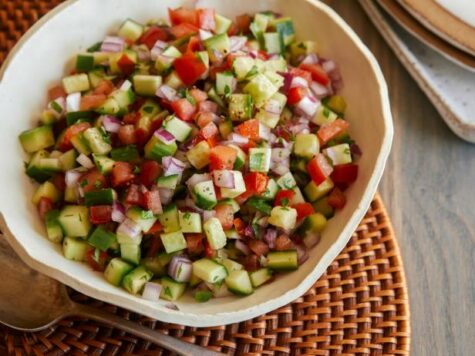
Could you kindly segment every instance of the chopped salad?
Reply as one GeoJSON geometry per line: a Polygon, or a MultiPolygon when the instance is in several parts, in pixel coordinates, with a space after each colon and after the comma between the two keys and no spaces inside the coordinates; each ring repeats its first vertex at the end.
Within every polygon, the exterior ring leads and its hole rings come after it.
{"type": "Polygon", "coordinates": [[[26,174],[40,184],[32,199],[45,223],[48,240],[62,245],[65,258],[88,263],[95,271],[102,271],[107,282],[150,300],[178,300],[188,288],[198,302],[231,294],[248,295],[280,274],[297,269],[308,257],[308,250],[317,244],[328,220],[346,203],[344,190],[357,179],[358,167],[354,161],[362,153],[348,134],[349,124],[344,118],[346,103],[338,93],[343,81],[335,62],[320,56],[317,42],[296,40],[293,19],[270,12],[239,16],[233,21],[208,9],[169,9],[170,22],[141,24],[131,19],[126,20],[117,32],[77,56],[75,69],[48,92],[48,103],[38,126],[19,135],[21,146],[31,156],[26,165],[26,174]]]}

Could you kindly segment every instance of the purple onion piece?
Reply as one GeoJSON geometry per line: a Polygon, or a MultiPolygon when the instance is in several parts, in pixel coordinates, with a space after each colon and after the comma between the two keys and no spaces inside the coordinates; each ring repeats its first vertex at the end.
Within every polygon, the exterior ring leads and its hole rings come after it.
{"type": "Polygon", "coordinates": [[[264,236],[264,241],[268,244],[271,249],[275,248],[275,243],[277,236],[277,230],[272,228],[268,228],[270,229],[267,229],[266,233],[264,236]]]}
{"type": "Polygon", "coordinates": [[[233,171],[229,170],[216,170],[214,171],[213,172],[214,184],[219,187],[221,188],[225,188],[234,189],[235,187],[235,179],[233,171]]]}
{"type": "Polygon", "coordinates": [[[171,156],[167,156],[162,158],[162,163],[164,171],[164,175],[167,176],[178,174],[180,177],[187,165],[183,162],[171,156]]]}
{"type": "Polygon", "coordinates": [[[247,245],[243,242],[240,240],[236,240],[235,245],[235,247],[239,250],[245,255],[247,256],[248,255],[252,252],[251,251],[247,245]]]}
{"type": "Polygon", "coordinates": [[[294,76],[290,85],[290,88],[308,88],[309,85],[308,84],[307,80],[299,76],[294,76]]]}
{"type": "Polygon", "coordinates": [[[284,82],[282,88],[282,92],[285,94],[287,94],[291,87],[291,85],[293,81],[294,76],[288,72],[278,72],[279,76],[280,75],[284,78],[284,82]]]}
{"type": "Polygon", "coordinates": [[[361,156],[363,153],[361,149],[357,144],[353,143],[350,146],[350,150],[351,154],[358,156],[361,156]]]}
{"type": "Polygon", "coordinates": [[[203,222],[205,222],[213,217],[215,217],[216,213],[214,210],[203,210],[202,212],[203,222]]]}
{"type": "Polygon", "coordinates": [[[320,105],[321,105],[319,101],[314,98],[313,96],[308,95],[303,98],[298,103],[295,108],[295,111],[303,114],[307,116],[311,117],[315,115],[320,105]]]}
{"type": "Polygon", "coordinates": [[[243,36],[232,36],[229,38],[230,44],[230,52],[235,52],[240,50],[246,45],[247,41],[247,37],[243,36]]]}
{"type": "Polygon", "coordinates": [[[192,272],[192,264],[190,260],[182,256],[174,256],[171,261],[169,265],[168,272],[171,278],[178,282],[187,282],[190,280],[192,272]]]}
{"type": "Polygon", "coordinates": [[[311,54],[307,54],[309,55],[305,56],[301,62],[301,64],[318,64],[319,60],[317,55],[313,53],[311,54]]]}
{"type": "Polygon", "coordinates": [[[144,287],[144,289],[142,293],[142,298],[143,298],[150,301],[159,301],[162,288],[162,287],[159,283],[151,282],[147,282],[144,287]]]}
{"type": "Polygon", "coordinates": [[[174,194],[174,190],[170,189],[163,188],[159,188],[159,194],[161,202],[164,205],[171,203],[174,194]]]}
{"type": "Polygon", "coordinates": [[[228,135],[227,140],[239,146],[248,144],[249,143],[249,139],[248,138],[243,136],[236,133],[232,133],[228,135]]]}
{"type": "Polygon", "coordinates": [[[154,132],[154,136],[167,145],[171,144],[175,142],[175,138],[173,134],[169,133],[169,132],[162,128],[160,128],[154,132]]]}
{"type": "Polygon", "coordinates": [[[101,45],[101,51],[104,52],[118,53],[123,51],[125,47],[125,41],[121,37],[113,36],[107,36],[104,40],[101,45]]]}
{"type": "Polygon", "coordinates": [[[102,123],[104,127],[104,128],[107,132],[116,133],[118,132],[121,126],[121,121],[115,117],[107,115],[102,117],[102,123]]]}
{"type": "Polygon", "coordinates": [[[67,170],[65,174],[65,183],[67,187],[71,187],[75,185],[78,181],[82,174],[83,173],[76,171],[78,170],[67,170]]]}
{"type": "Polygon", "coordinates": [[[313,81],[310,86],[310,88],[313,94],[319,99],[323,98],[329,95],[330,91],[331,90],[327,87],[317,82],[313,81]]]}
{"type": "Polygon", "coordinates": [[[203,182],[212,180],[212,178],[210,174],[209,173],[205,173],[201,174],[195,173],[186,181],[186,184],[190,190],[192,190],[196,184],[203,182]]]}
{"type": "Polygon", "coordinates": [[[137,240],[140,238],[141,234],[141,227],[137,223],[132,220],[128,218],[126,218],[119,226],[117,230],[117,233],[118,237],[121,235],[132,240],[137,240]]]}
{"type": "Polygon", "coordinates": [[[112,206],[112,221],[119,223],[122,223],[125,219],[126,218],[125,213],[125,208],[120,202],[116,201],[115,200],[112,206]]]}
{"type": "Polygon", "coordinates": [[[296,245],[296,248],[298,256],[298,264],[300,265],[304,263],[309,257],[307,249],[304,245],[297,244],[299,245],[296,245]]]}
{"type": "Polygon", "coordinates": [[[169,101],[173,101],[178,97],[177,95],[177,91],[173,88],[165,84],[159,87],[156,92],[156,96],[161,97],[159,98],[165,99],[169,101]]]}

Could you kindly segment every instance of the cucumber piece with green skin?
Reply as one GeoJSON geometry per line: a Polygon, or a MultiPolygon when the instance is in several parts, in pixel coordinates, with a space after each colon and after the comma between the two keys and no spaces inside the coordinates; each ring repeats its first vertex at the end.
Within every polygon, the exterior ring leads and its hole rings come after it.
{"type": "Polygon", "coordinates": [[[89,53],[85,54],[79,54],[76,58],[76,70],[78,73],[91,71],[94,67],[94,55],[89,53]]]}
{"type": "Polygon", "coordinates": [[[42,112],[40,120],[43,125],[53,125],[58,120],[58,116],[55,111],[48,109],[47,109],[42,112]]]}
{"type": "Polygon", "coordinates": [[[223,108],[227,107],[226,106],[223,100],[217,93],[214,87],[212,87],[208,92],[209,99],[216,103],[219,107],[223,108]]]}
{"type": "Polygon", "coordinates": [[[69,186],[71,187],[66,187],[64,193],[64,198],[65,202],[72,203],[76,203],[80,197],[79,196],[78,189],[74,186],[69,186]]]}
{"type": "Polygon", "coordinates": [[[163,124],[163,128],[167,131],[173,135],[178,142],[183,142],[187,140],[192,131],[192,129],[187,123],[173,115],[169,115],[164,121],[163,124]]]}
{"type": "Polygon", "coordinates": [[[26,168],[26,174],[30,177],[37,181],[37,182],[42,183],[49,179],[53,175],[54,171],[49,170],[40,165],[41,160],[44,158],[48,158],[48,152],[44,150],[41,150],[35,153],[34,153],[31,159],[26,168]]]}
{"type": "Polygon", "coordinates": [[[71,143],[73,146],[78,152],[87,156],[91,154],[91,150],[86,139],[84,137],[84,133],[82,132],[78,134],[71,138],[71,143]]]}
{"type": "Polygon", "coordinates": [[[220,282],[224,280],[228,274],[226,268],[222,265],[210,259],[204,258],[193,262],[193,272],[197,277],[206,282],[211,283],[216,283],[220,282]]]}
{"type": "Polygon", "coordinates": [[[201,217],[199,213],[185,212],[183,212],[179,211],[179,221],[182,233],[201,233],[202,231],[201,217]]]}
{"type": "Polygon", "coordinates": [[[167,145],[154,135],[153,135],[146,145],[144,149],[145,153],[145,158],[153,160],[161,161],[162,158],[166,156],[172,156],[176,153],[177,149],[177,143],[173,142],[167,145]]]}
{"type": "Polygon", "coordinates": [[[61,211],[58,220],[61,225],[66,236],[75,237],[87,237],[91,228],[91,224],[89,218],[89,212],[87,206],[73,205],[66,205],[61,211]]]}
{"type": "Polygon", "coordinates": [[[106,251],[117,242],[117,238],[116,234],[103,228],[102,226],[98,226],[92,233],[88,239],[88,243],[98,249],[102,251],[106,251]]]}
{"type": "Polygon", "coordinates": [[[323,214],[327,219],[333,217],[334,213],[334,208],[328,204],[328,200],[327,198],[323,198],[313,203],[312,205],[315,211],[315,212],[323,214]]]}
{"type": "Polygon", "coordinates": [[[147,232],[154,225],[157,220],[157,218],[151,211],[142,209],[137,207],[133,207],[128,210],[126,214],[127,217],[136,223],[140,226],[143,232],[147,232]]]}
{"type": "Polygon", "coordinates": [[[131,263],[137,265],[140,263],[141,254],[141,250],[140,245],[134,244],[120,244],[120,250],[121,258],[126,261],[131,263]]]}
{"type": "Polygon", "coordinates": [[[38,166],[42,169],[46,171],[54,172],[58,172],[62,171],[61,166],[61,164],[59,158],[54,158],[50,156],[51,157],[45,158],[41,158],[39,161],[38,166]]]}
{"type": "Polygon", "coordinates": [[[322,232],[325,228],[327,223],[327,219],[326,218],[323,214],[319,213],[315,213],[308,215],[304,220],[302,224],[298,229],[300,233],[304,234],[308,232],[317,233],[322,232]]]}
{"type": "Polygon", "coordinates": [[[175,89],[176,90],[185,86],[185,85],[181,79],[178,75],[176,71],[173,71],[166,77],[164,85],[165,84],[175,89]]]}
{"type": "Polygon", "coordinates": [[[222,138],[226,138],[227,136],[233,132],[233,125],[231,120],[225,119],[219,123],[218,126],[219,132],[222,138]]]}
{"type": "Polygon", "coordinates": [[[85,261],[87,252],[90,248],[89,244],[85,240],[81,239],[77,239],[72,237],[65,237],[63,241],[63,254],[65,258],[71,260],[81,262],[85,261]]]}
{"type": "Polygon", "coordinates": [[[283,46],[287,46],[291,44],[295,39],[295,30],[292,19],[289,17],[283,17],[281,18],[275,19],[270,22],[270,26],[276,30],[279,33],[283,46]]]}
{"type": "Polygon", "coordinates": [[[219,61],[222,57],[226,56],[230,51],[230,41],[227,33],[222,33],[214,36],[203,41],[205,47],[208,52],[210,60],[213,62],[219,61]],[[218,56],[216,52],[220,52],[218,56]]]}
{"type": "Polygon", "coordinates": [[[250,81],[244,88],[243,91],[251,95],[257,107],[259,107],[263,104],[269,99],[276,93],[278,92],[278,88],[264,75],[259,73],[253,78],[250,81]]]}
{"type": "Polygon", "coordinates": [[[281,37],[278,32],[268,32],[263,34],[264,44],[267,53],[272,54],[278,54],[282,53],[284,49],[282,44],[281,37]]]}
{"type": "Polygon", "coordinates": [[[115,163],[115,161],[105,156],[93,154],[93,158],[94,162],[100,173],[104,175],[108,175],[112,170],[115,163]]]}
{"type": "Polygon", "coordinates": [[[155,63],[155,68],[160,75],[164,72],[168,71],[171,67],[174,61],[174,59],[179,58],[182,56],[181,52],[174,46],[169,46],[163,50],[161,57],[159,55],[155,63]]]}
{"type": "Polygon", "coordinates": [[[333,166],[347,164],[352,162],[352,157],[350,147],[348,143],[344,143],[340,144],[334,145],[323,150],[322,152],[325,156],[331,160],[333,166]]]}
{"type": "Polygon", "coordinates": [[[159,105],[153,101],[149,99],[147,99],[144,104],[140,107],[139,112],[141,116],[145,116],[154,117],[161,112],[161,109],[159,105]]]}
{"type": "Polygon", "coordinates": [[[253,104],[253,97],[248,94],[232,94],[228,99],[228,113],[231,120],[235,121],[239,121],[246,120],[252,118],[254,105],[253,104]]]}
{"type": "Polygon", "coordinates": [[[186,290],[187,284],[174,281],[174,280],[168,277],[162,277],[161,282],[162,288],[160,296],[163,299],[171,301],[175,301],[179,299],[184,293],[186,290]]]}
{"type": "Polygon", "coordinates": [[[111,158],[115,161],[130,162],[138,160],[140,157],[140,155],[136,146],[134,145],[128,145],[126,146],[112,149],[111,154],[111,158]]]}
{"type": "Polygon", "coordinates": [[[72,169],[76,167],[77,165],[76,159],[78,155],[74,149],[65,152],[58,158],[61,169],[61,170],[65,172],[72,169]]]}
{"type": "Polygon", "coordinates": [[[243,176],[241,171],[234,170],[232,173],[234,177],[234,188],[221,188],[221,196],[224,198],[235,198],[240,195],[246,191],[246,188],[243,176]]]}
{"type": "Polygon", "coordinates": [[[203,281],[192,273],[190,279],[189,284],[191,288],[192,286],[192,288],[198,285],[203,281]]]}
{"type": "Polygon", "coordinates": [[[108,98],[103,104],[96,109],[95,110],[97,113],[105,115],[119,115],[121,112],[121,108],[118,102],[113,98],[108,98]]]}
{"type": "Polygon", "coordinates": [[[166,252],[169,254],[174,252],[183,250],[187,248],[187,244],[183,234],[181,231],[175,231],[177,232],[165,233],[160,235],[160,237],[164,246],[166,252]]]}
{"type": "Polygon", "coordinates": [[[67,94],[86,91],[90,89],[90,85],[88,75],[83,73],[81,74],[77,74],[65,77],[62,80],[63,87],[67,94]]]}
{"type": "Polygon", "coordinates": [[[202,141],[186,152],[186,157],[192,166],[199,170],[202,169],[210,163],[209,158],[211,149],[207,141],[202,141]]]}
{"type": "Polygon", "coordinates": [[[122,281],[127,274],[135,268],[130,264],[120,258],[113,258],[108,264],[104,272],[105,279],[111,284],[116,286],[120,286],[122,281]]]}
{"type": "Polygon", "coordinates": [[[268,268],[279,271],[287,271],[296,270],[298,267],[298,255],[296,250],[287,250],[283,251],[273,251],[269,252],[267,256],[268,264],[268,268]]]}
{"type": "Polygon", "coordinates": [[[272,178],[270,178],[267,185],[266,189],[261,195],[261,197],[267,200],[271,200],[275,199],[275,197],[279,189],[280,189],[278,185],[274,179],[272,178]]]}
{"type": "Polygon", "coordinates": [[[273,275],[272,270],[268,268],[262,268],[258,270],[253,272],[250,272],[250,279],[253,287],[256,288],[264,284],[272,279],[273,275]]]}
{"type": "Polygon", "coordinates": [[[161,276],[166,274],[166,270],[160,259],[157,257],[147,257],[143,259],[142,259],[140,263],[141,264],[148,270],[152,272],[155,276],[161,276]]]}
{"type": "Polygon", "coordinates": [[[222,263],[225,267],[228,273],[229,274],[230,274],[234,271],[236,271],[244,269],[243,265],[240,264],[228,258],[225,258],[222,263]]]}
{"type": "Polygon", "coordinates": [[[154,75],[135,75],[133,78],[134,88],[137,94],[144,96],[154,96],[157,90],[162,84],[162,77],[154,75]]]}
{"type": "Polygon", "coordinates": [[[295,42],[290,45],[290,51],[292,58],[296,59],[297,58],[303,55],[307,55],[313,53],[318,53],[318,46],[316,42],[312,41],[298,41],[300,42],[295,42]]]}
{"type": "Polygon", "coordinates": [[[107,133],[95,127],[93,127],[84,131],[83,135],[89,146],[94,154],[102,155],[106,155],[112,150],[112,146],[110,144],[110,139],[107,133]]]}
{"type": "Polygon", "coordinates": [[[288,172],[286,173],[277,179],[277,184],[283,189],[292,189],[297,185],[296,181],[291,172],[288,172]]]}
{"type": "Polygon", "coordinates": [[[266,173],[270,170],[271,154],[272,153],[271,148],[265,147],[261,147],[259,148],[253,148],[249,149],[249,168],[251,172],[261,172],[266,173]]]}
{"type": "Polygon", "coordinates": [[[108,189],[103,189],[86,192],[84,195],[85,203],[86,206],[103,205],[112,205],[117,198],[117,193],[111,188],[106,188],[108,189]]]}
{"type": "MultiPolygon", "coordinates": [[[[251,72],[254,67],[255,69],[255,60],[251,57],[245,56],[241,56],[236,58],[235,58],[232,65],[233,71],[235,74],[238,80],[250,79],[254,74],[251,73],[251,72]],[[250,76],[249,73],[250,73],[252,74],[250,76]]],[[[257,71],[255,71],[255,74],[257,74],[257,71]]]]}
{"type": "Polygon", "coordinates": [[[152,279],[153,275],[150,271],[146,270],[144,266],[138,266],[124,276],[121,283],[122,287],[132,294],[139,294],[142,290],[146,283],[152,279]]]}
{"type": "Polygon", "coordinates": [[[334,187],[334,185],[333,181],[329,178],[326,179],[326,180],[319,185],[316,185],[315,182],[311,181],[307,184],[304,189],[304,193],[307,198],[310,202],[313,202],[323,197],[329,193],[334,187]]]}
{"type": "Polygon", "coordinates": [[[307,159],[311,159],[315,155],[319,153],[320,148],[319,141],[317,136],[313,134],[303,134],[301,133],[296,135],[295,143],[293,149],[295,155],[307,159]]]}
{"type": "Polygon", "coordinates": [[[144,31],[144,26],[131,19],[127,19],[121,26],[118,32],[118,36],[135,42],[136,41],[141,37],[144,31]]]}
{"type": "Polygon", "coordinates": [[[47,125],[31,129],[23,132],[19,135],[19,139],[22,146],[25,152],[29,153],[33,153],[47,148],[53,146],[55,143],[52,127],[47,125]]]}
{"type": "Polygon", "coordinates": [[[194,195],[196,205],[202,209],[206,210],[210,210],[216,206],[217,200],[213,182],[211,181],[206,181],[198,183],[194,186],[193,191],[193,197],[194,195]]]}
{"type": "Polygon", "coordinates": [[[226,198],[219,201],[218,206],[223,205],[228,205],[232,207],[233,211],[233,213],[235,213],[239,212],[240,208],[240,205],[234,199],[230,198],[226,198]]]}
{"type": "Polygon", "coordinates": [[[253,293],[253,287],[250,279],[249,274],[246,270],[237,270],[232,272],[225,278],[225,282],[229,291],[235,294],[240,295],[249,295],[253,293]]]}
{"type": "Polygon", "coordinates": [[[292,198],[289,203],[292,206],[297,204],[304,203],[306,202],[299,187],[297,186],[295,186],[292,190],[294,193],[292,198]]]}
{"type": "Polygon", "coordinates": [[[209,246],[214,250],[218,250],[226,246],[227,239],[220,221],[217,218],[213,217],[206,221],[203,225],[203,229],[206,235],[209,246]]]}
{"type": "Polygon", "coordinates": [[[294,208],[277,206],[272,209],[270,216],[268,220],[269,224],[288,230],[292,229],[295,227],[297,220],[297,212],[294,208]]]}
{"type": "Polygon", "coordinates": [[[232,20],[229,19],[221,15],[217,14],[215,16],[215,28],[214,32],[218,34],[227,33],[232,24],[232,20]]]}
{"type": "Polygon", "coordinates": [[[247,159],[247,156],[245,152],[239,147],[235,145],[230,145],[228,146],[236,150],[237,154],[236,160],[233,167],[233,170],[241,170],[245,163],[247,159]]]}
{"type": "Polygon", "coordinates": [[[156,184],[158,188],[170,189],[174,190],[177,186],[179,178],[179,174],[175,174],[173,175],[167,176],[163,176],[158,178],[156,184]]]}
{"type": "Polygon", "coordinates": [[[53,202],[54,203],[58,201],[61,197],[61,193],[55,186],[55,185],[48,181],[47,181],[40,185],[34,194],[32,198],[32,202],[36,205],[40,202],[41,198],[47,198],[53,202]]]}
{"type": "Polygon", "coordinates": [[[78,111],[74,112],[68,112],[66,115],[66,121],[68,126],[70,126],[81,121],[82,122],[92,122],[94,118],[95,114],[91,111],[78,111]]]}
{"type": "Polygon", "coordinates": [[[173,232],[180,230],[180,227],[178,210],[175,204],[171,204],[163,208],[163,212],[158,217],[160,223],[164,228],[164,232],[168,233],[173,232]]]}
{"type": "Polygon", "coordinates": [[[193,296],[196,301],[201,303],[209,301],[213,296],[213,294],[211,291],[207,290],[196,290],[193,294],[193,296]]]}
{"type": "Polygon", "coordinates": [[[59,210],[50,210],[46,215],[45,219],[45,223],[47,234],[48,239],[52,242],[56,243],[60,243],[63,239],[63,232],[61,226],[58,221],[59,214],[59,210]]]}
{"type": "Polygon", "coordinates": [[[119,105],[120,108],[127,111],[129,105],[133,104],[135,101],[135,94],[131,87],[130,88],[126,90],[122,90],[120,89],[115,91],[110,94],[110,98],[112,98],[116,100],[119,105]]]}
{"type": "Polygon", "coordinates": [[[216,91],[218,95],[222,95],[227,96],[231,95],[236,85],[236,78],[231,74],[233,73],[226,71],[228,72],[217,73],[216,76],[216,91]]]}

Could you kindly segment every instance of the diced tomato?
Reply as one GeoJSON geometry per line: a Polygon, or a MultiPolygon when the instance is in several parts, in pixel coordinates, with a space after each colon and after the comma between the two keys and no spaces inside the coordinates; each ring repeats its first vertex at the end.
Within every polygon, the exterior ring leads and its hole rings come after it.
{"type": "Polygon", "coordinates": [[[109,258],[107,252],[103,251],[99,252],[97,258],[96,255],[96,251],[94,248],[90,248],[86,253],[86,260],[90,267],[95,271],[102,272],[104,271],[109,258]]]}
{"type": "Polygon", "coordinates": [[[118,133],[118,137],[120,141],[123,145],[127,145],[134,144],[138,141],[137,140],[135,133],[135,129],[134,125],[125,125],[120,127],[118,133]]]}
{"type": "Polygon", "coordinates": [[[246,189],[250,191],[254,194],[262,194],[266,190],[269,179],[270,178],[266,175],[262,173],[258,172],[250,172],[245,175],[244,178],[246,189]]]}
{"type": "Polygon", "coordinates": [[[235,23],[233,22],[232,22],[227,32],[228,36],[235,36],[239,34],[239,29],[235,23]]]}
{"type": "Polygon", "coordinates": [[[118,61],[117,64],[122,72],[123,73],[128,76],[130,76],[133,72],[135,69],[135,63],[125,54],[123,54],[118,61]]]}
{"type": "Polygon", "coordinates": [[[127,162],[119,162],[114,162],[113,168],[111,174],[111,180],[113,187],[123,186],[129,184],[135,177],[133,173],[133,168],[131,164],[127,162]]]}
{"type": "Polygon", "coordinates": [[[205,253],[206,257],[210,258],[214,258],[215,254],[216,256],[216,252],[215,250],[211,248],[207,240],[205,238],[203,241],[205,253]]]}
{"type": "Polygon", "coordinates": [[[196,52],[201,50],[202,48],[201,41],[198,36],[192,36],[189,40],[187,45],[186,47],[186,51],[184,52],[191,53],[196,52]]]}
{"type": "Polygon", "coordinates": [[[299,103],[308,93],[308,89],[307,88],[299,87],[294,87],[289,90],[287,97],[287,104],[290,105],[295,105],[299,103]]]}
{"type": "Polygon", "coordinates": [[[73,125],[67,128],[62,140],[59,144],[59,149],[64,152],[72,148],[71,139],[78,134],[86,130],[92,126],[87,122],[82,122],[73,125]]]}
{"type": "Polygon", "coordinates": [[[142,147],[147,143],[151,136],[154,131],[150,131],[146,130],[143,128],[139,128],[135,130],[135,134],[137,145],[137,146],[142,147]]]}
{"type": "Polygon", "coordinates": [[[234,227],[239,234],[244,234],[245,224],[241,218],[235,218],[233,221],[233,223],[234,227]]]}
{"type": "Polygon", "coordinates": [[[158,162],[154,161],[144,161],[141,165],[140,177],[140,181],[144,186],[149,187],[153,185],[155,183],[161,172],[161,168],[158,162]]]}
{"type": "Polygon", "coordinates": [[[104,79],[102,80],[101,80],[94,90],[94,94],[100,95],[99,94],[109,95],[115,89],[113,84],[111,81],[104,79]]]}
{"type": "Polygon", "coordinates": [[[45,219],[46,215],[49,211],[53,209],[53,204],[52,200],[46,197],[41,197],[38,203],[37,209],[38,209],[39,214],[42,219],[45,219]]]}
{"type": "Polygon", "coordinates": [[[257,140],[260,138],[259,133],[260,121],[257,119],[251,119],[249,120],[248,120],[236,127],[236,130],[239,134],[252,140],[257,140]]]}
{"type": "Polygon", "coordinates": [[[252,255],[246,256],[245,256],[241,262],[246,270],[246,271],[251,272],[258,270],[260,267],[259,259],[257,255],[253,254],[252,255]]]}
{"type": "Polygon", "coordinates": [[[161,214],[163,211],[159,193],[158,189],[154,190],[147,191],[143,194],[144,196],[144,202],[148,210],[152,211],[153,214],[161,214]]]}
{"type": "Polygon", "coordinates": [[[226,62],[219,64],[215,64],[210,67],[210,71],[209,73],[210,79],[215,80],[216,80],[216,77],[217,73],[221,73],[228,70],[227,60],[226,62]]]}
{"type": "Polygon", "coordinates": [[[185,121],[189,121],[193,120],[193,119],[196,109],[187,99],[183,98],[173,101],[172,106],[173,110],[177,116],[181,119],[185,121]]]}
{"type": "Polygon", "coordinates": [[[88,192],[106,188],[108,185],[106,177],[102,174],[95,168],[82,175],[79,180],[79,184],[82,188],[85,193],[88,192]]]}
{"type": "Polygon", "coordinates": [[[215,119],[215,114],[214,114],[210,112],[200,112],[195,116],[195,120],[197,124],[200,128],[203,128],[207,126],[208,124],[213,123],[214,117],[215,119]]]}
{"type": "Polygon", "coordinates": [[[214,31],[216,26],[215,21],[215,9],[209,8],[201,8],[197,10],[198,24],[201,29],[210,31],[214,31]]]}
{"type": "Polygon", "coordinates": [[[293,208],[297,210],[297,219],[300,220],[313,213],[314,213],[314,209],[312,205],[310,203],[306,202],[304,203],[299,203],[292,206],[293,208]]]}
{"type": "Polygon", "coordinates": [[[221,142],[219,137],[217,136],[219,135],[214,135],[216,136],[211,136],[210,138],[206,139],[206,140],[208,144],[211,148],[216,146],[221,142]]]}
{"type": "Polygon", "coordinates": [[[144,232],[147,234],[154,234],[163,230],[163,227],[159,220],[157,220],[148,231],[144,232]]]}
{"type": "Polygon", "coordinates": [[[286,235],[282,234],[276,238],[275,245],[275,250],[279,251],[288,250],[293,248],[293,243],[291,239],[286,235]]]}
{"type": "Polygon", "coordinates": [[[327,74],[319,64],[301,64],[299,67],[302,69],[307,71],[311,73],[312,79],[325,86],[329,84],[329,78],[327,74]]]}
{"type": "Polygon", "coordinates": [[[98,108],[100,106],[107,100],[106,95],[102,94],[89,94],[91,95],[86,95],[81,98],[80,106],[80,110],[83,111],[87,111],[98,108]]]}
{"type": "Polygon", "coordinates": [[[252,17],[247,14],[243,14],[236,17],[236,24],[239,30],[242,34],[246,34],[250,32],[249,31],[250,25],[252,21],[252,17]]]}
{"type": "Polygon", "coordinates": [[[348,184],[356,181],[358,174],[358,165],[351,163],[348,164],[338,165],[334,167],[334,169],[330,177],[335,184],[348,184]]]}
{"type": "Polygon", "coordinates": [[[169,8],[168,10],[170,19],[172,25],[179,25],[183,23],[191,24],[197,26],[198,24],[198,20],[197,11],[193,9],[189,9],[182,7],[180,7],[174,10],[169,8]]]}
{"type": "Polygon", "coordinates": [[[263,50],[258,50],[257,57],[260,59],[265,61],[269,59],[269,55],[263,50]]]}
{"type": "Polygon", "coordinates": [[[165,28],[156,26],[152,26],[142,35],[138,42],[141,44],[145,44],[149,49],[152,49],[158,40],[163,41],[168,41],[170,36],[169,35],[169,34],[165,28]]]}
{"type": "Polygon", "coordinates": [[[163,244],[161,239],[159,235],[157,234],[153,234],[152,236],[151,234],[149,241],[149,245],[146,253],[147,257],[156,257],[159,252],[163,249],[163,244]]]}
{"type": "Polygon", "coordinates": [[[317,132],[320,142],[322,145],[326,143],[335,137],[339,136],[343,132],[347,131],[349,124],[348,122],[339,118],[334,121],[328,124],[322,125],[317,132]]]}
{"type": "Polygon", "coordinates": [[[189,86],[194,84],[198,80],[202,77],[202,75],[208,70],[205,64],[195,53],[189,52],[178,58],[174,62],[174,67],[178,75],[183,82],[185,84],[189,86]]]}
{"type": "Polygon", "coordinates": [[[285,206],[290,205],[290,202],[296,193],[292,190],[286,190],[282,189],[277,192],[274,202],[274,206],[285,206]]]}
{"type": "Polygon", "coordinates": [[[191,24],[185,23],[183,23],[178,25],[174,26],[170,29],[171,34],[176,38],[180,38],[198,33],[199,29],[197,26],[191,24]]]}
{"type": "Polygon", "coordinates": [[[232,170],[237,156],[237,151],[231,147],[223,146],[218,145],[212,148],[210,154],[210,170],[232,170]]]}
{"type": "Polygon", "coordinates": [[[327,201],[329,205],[336,209],[342,209],[346,204],[346,198],[343,192],[338,188],[334,188],[327,198],[327,201]]]}
{"type": "Polygon", "coordinates": [[[319,185],[325,181],[329,177],[333,170],[332,167],[323,154],[318,154],[309,161],[307,165],[307,169],[308,173],[311,177],[315,184],[319,185]]]}
{"type": "Polygon", "coordinates": [[[312,81],[312,74],[308,71],[298,68],[293,67],[290,69],[290,73],[291,75],[300,77],[306,80],[308,83],[310,85],[312,81]]]}
{"type": "Polygon", "coordinates": [[[145,205],[143,195],[140,190],[138,186],[139,185],[133,184],[127,189],[125,200],[126,204],[133,205],[141,206],[145,205]]]}
{"type": "Polygon", "coordinates": [[[258,256],[267,255],[267,254],[269,251],[269,246],[264,242],[260,240],[257,240],[253,239],[249,241],[248,245],[251,250],[258,256]]]}
{"type": "Polygon", "coordinates": [[[91,206],[90,209],[90,220],[92,224],[105,224],[111,221],[112,219],[112,206],[108,205],[99,205],[95,206],[91,206]]]}
{"type": "Polygon", "coordinates": [[[193,88],[194,89],[190,89],[189,93],[192,98],[197,102],[195,103],[201,103],[207,100],[208,96],[208,95],[206,92],[199,89],[193,88]]]}
{"type": "Polygon", "coordinates": [[[189,254],[193,256],[199,255],[203,252],[204,248],[204,236],[201,234],[198,233],[194,234],[186,234],[185,237],[187,244],[187,249],[189,254]]]}
{"type": "Polygon", "coordinates": [[[65,174],[61,173],[56,173],[52,176],[51,181],[53,184],[59,191],[64,192],[64,191],[66,187],[65,178],[65,174]]]}
{"type": "Polygon", "coordinates": [[[52,88],[48,90],[48,100],[51,101],[61,97],[66,97],[67,95],[62,85],[57,85],[59,86],[52,87],[52,88]]]}
{"type": "Polygon", "coordinates": [[[199,102],[198,105],[198,111],[201,112],[206,112],[217,113],[218,109],[218,105],[215,103],[211,101],[205,100],[207,101],[199,102]]]}
{"type": "Polygon", "coordinates": [[[131,113],[127,113],[123,118],[123,122],[126,124],[129,124],[134,125],[137,123],[141,116],[139,112],[135,112],[131,113]]]}
{"type": "Polygon", "coordinates": [[[232,228],[234,223],[234,214],[232,206],[227,204],[222,204],[215,207],[216,217],[220,221],[222,226],[224,230],[228,230],[232,228]]]}
{"type": "Polygon", "coordinates": [[[216,125],[212,122],[210,122],[204,127],[200,130],[200,134],[203,138],[207,140],[211,138],[216,136],[218,133],[218,129],[216,125]]]}

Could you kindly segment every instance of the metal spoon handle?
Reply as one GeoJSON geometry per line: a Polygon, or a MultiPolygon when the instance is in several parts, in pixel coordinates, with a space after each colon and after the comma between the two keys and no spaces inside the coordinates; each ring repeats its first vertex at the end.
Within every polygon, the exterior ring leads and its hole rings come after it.
{"type": "Polygon", "coordinates": [[[215,352],[196,345],[185,342],[173,337],[169,336],[136,323],[122,318],[114,314],[82,304],[75,303],[74,308],[69,314],[83,316],[94,320],[108,324],[159,345],[180,355],[189,356],[199,355],[202,356],[211,356],[224,355],[221,353],[215,352]]]}

